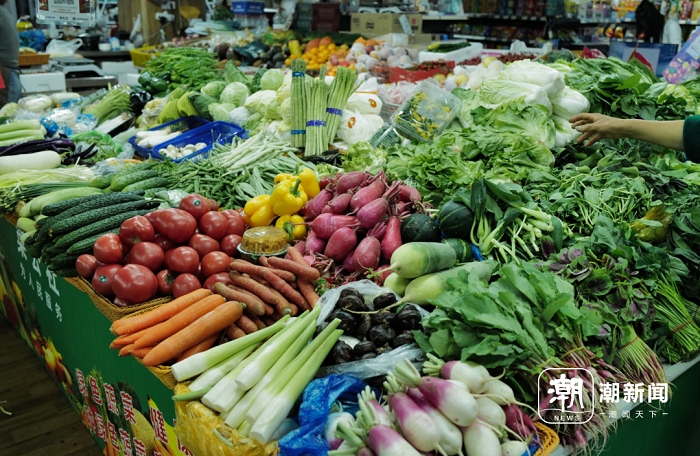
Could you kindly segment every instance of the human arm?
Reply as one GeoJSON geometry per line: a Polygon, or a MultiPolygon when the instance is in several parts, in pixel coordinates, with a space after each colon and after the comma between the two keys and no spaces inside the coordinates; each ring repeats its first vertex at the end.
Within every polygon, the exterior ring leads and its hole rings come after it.
{"type": "Polygon", "coordinates": [[[586,140],[585,146],[589,147],[601,139],[617,139],[624,137],[640,140],[671,149],[680,151],[684,151],[683,134],[684,120],[674,121],[651,121],[632,119],[620,119],[592,113],[582,113],[568,120],[576,130],[584,134],[576,140],[579,144],[586,140]]]}

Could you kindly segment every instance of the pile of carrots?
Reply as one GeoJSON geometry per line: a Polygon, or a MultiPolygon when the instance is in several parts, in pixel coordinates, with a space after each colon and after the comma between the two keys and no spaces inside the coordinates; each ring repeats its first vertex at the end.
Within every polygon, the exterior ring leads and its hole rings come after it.
{"type": "Polygon", "coordinates": [[[221,283],[215,285],[215,292],[221,295],[228,301],[239,301],[247,306],[243,316],[234,324],[230,325],[226,332],[229,338],[236,339],[269,326],[286,315],[295,315],[300,311],[312,310],[319,298],[314,289],[314,284],[320,277],[319,271],[309,266],[299,251],[290,246],[287,252],[290,259],[283,259],[275,257],[260,257],[259,261],[262,267],[243,260],[233,260],[229,274],[232,284],[227,286],[221,283]]]}
{"type": "Polygon", "coordinates": [[[292,247],[288,247],[288,259],[260,257],[262,267],[243,260],[233,260],[229,274],[232,284],[217,283],[214,287],[215,294],[206,289],[195,290],[149,312],[115,321],[110,329],[118,337],[111,343],[110,348],[118,349],[120,357],[131,355],[141,359],[144,366],[154,366],[180,361],[211,348],[224,330],[229,339],[236,339],[269,326],[286,315],[295,315],[300,311],[311,310],[319,299],[312,284],[320,277],[319,271],[309,266],[299,251],[292,247]]]}

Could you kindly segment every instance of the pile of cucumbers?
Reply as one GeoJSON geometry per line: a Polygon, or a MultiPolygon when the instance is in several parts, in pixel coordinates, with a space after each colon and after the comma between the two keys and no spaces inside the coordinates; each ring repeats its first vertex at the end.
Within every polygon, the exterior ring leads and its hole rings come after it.
{"type": "Polygon", "coordinates": [[[163,177],[154,168],[163,162],[154,161],[141,163],[123,170],[117,173],[108,174],[98,177],[88,185],[93,188],[104,189],[105,192],[128,192],[140,190],[145,191],[146,198],[154,197],[157,193],[163,190],[167,190],[168,181],[163,177]]]}
{"type": "Polygon", "coordinates": [[[112,181],[119,190],[112,192],[101,191],[91,195],[65,199],[44,205],[41,209],[41,214],[34,219],[34,230],[26,233],[22,238],[26,247],[27,254],[35,258],[39,258],[57,275],[64,277],[72,277],[78,275],[74,265],[79,255],[92,253],[93,243],[101,236],[107,233],[117,233],[122,223],[131,217],[147,214],[160,204],[156,201],[151,201],[146,197],[146,189],[127,189],[131,184],[144,183],[143,171],[148,171],[155,164],[143,163],[111,175],[112,181]]]}

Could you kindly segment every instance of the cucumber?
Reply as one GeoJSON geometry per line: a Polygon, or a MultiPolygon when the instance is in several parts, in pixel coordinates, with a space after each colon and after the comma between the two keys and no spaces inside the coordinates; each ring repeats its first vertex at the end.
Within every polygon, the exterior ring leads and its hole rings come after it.
{"type": "Polygon", "coordinates": [[[144,200],[143,195],[144,191],[134,192],[112,194],[104,194],[99,197],[76,206],[64,211],[53,218],[54,224],[58,222],[78,215],[93,210],[124,203],[144,200]]]}
{"type": "Polygon", "coordinates": [[[114,229],[107,231],[103,232],[79,241],[70,246],[66,252],[79,255],[93,252],[93,246],[97,239],[105,234],[112,233],[119,234],[119,229],[114,229]]]}
{"type": "Polygon", "coordinates": [[[427,242],[414,242],[412,243],[404,244],[394,251],[391,258],[391,269],[398,275],[403,278],[411,279],[452,267],[456,264],[456,254],[453,248],[446,244],[427,242]]]}
{"type": "Polygon", "coordinates": [[[66,252],[54,257],[48,267],[50,271],[55,271],[65,267],[71,266],[75,266],[75,263],[79,255],[71,254],[66,252]]]}
{"type": "Polygon", "coordinates": [[[144,197],[144,198],[149,199],[155,198],[159,192],[163,191],[167,191],[167,187],[158,187],[156,188],[150,188],[145,192],[144,197]]]}
{"type": "Polygon", "coordinates": [[[62,268],[52,272],[56,275],[60,277],[75,277],[79,275],[77,270],[74,265],[70,266],[67,266],[62,268]]]}
{"type": "Polygon", "coordinates": [[[36,232],[36,230],[32,231],[28,231],[21,235],[20,240],[25,246],[28,246],[27,242],[29,241],[36,232]]]}
{"type": "Polygon", "coordinates": [[[41,255],[41,249],[35,244],[32,245],[26,249],[26,253],[33,258],[37,258],[38,259],[41,255]]]}
{"type": "MultiPolygon", "coordinates": [[[[70,209],[89,202],[96,201],[109,201],[108,197],[102,193],[85,197],[69,199],[59,202],[47,205],[41,211],[43,215],[52,216],[56,216],[70,209]]],[[[143,192],[134,192],[137,194],[143,195],[143,192]]],[[[102,206],[94,206],[96,208],[102,206]]]]}
{"type": "Polygon", "coordinates": [[[110,187],[111,182],[115,175],[115,172],[110,174],[106,174],[98,177],[93,180],[89,185],[91,187],[103,189],[110,187]]]}
{"type": "Polygon", "coordinates": [[[154,170],[147,170],[145,171],[141,171],[135,172],[120,176],[115,177],[112,181],[110,188],[113,192],[123,191],[129,185],[159,176],[158,172],[154,170]]]}
{"type": "Polygon", "coordinates": [[[69,246],[79,241],[95,235],[99,233],[114,229],[118,229],[125,220],[140,215],[144,215],[150,212],[150,210],[135,210],[122,213],[80,228],[61,237],[56,243],[56,245],[61,246],[65,245],[69,246]]]}
{"type": "Polygon", "coordinates": [[[51,227],[50,231],[51,237],[57,237],[77,229],[122,213],[147,208],[153,206],[153,204],[142,199],[139,201],[133,201],[109,206],[79,214],[64,220],[59,221],[51,227]]]}
{"type": "MultiPolygon", "coordinates": [[[[96,188],[86,187],[79,187],[77,188],[72,188],[55,191],[38,197],[31,201],[31,203],[25,204],[20,211],[19,216],[22,217],[30,217],[40,213],[44,207],[50,204],[65,200],[93,195],[98,193],[102,193],[102,190],[96,188]]],[[[51,214],[43,214],[47,216],[51,214]]]]}
{"type": "Polygon", "coordinates": [[[123,190],[124,191],[147,190],[153,188],[163,187],[168,184],[168,180],[162,177],[155,177],[148,179],[131,184],[125,187],[123,190]]]}
{"type": "Polygon", "coordinates": [[[55,257],[66,252],[67,249],[63,246],[57,246],[53,244],[47,250],[47,254],[51,256],[51,257],[55,257]]]}
{"type": "Polygon", "coordinates": [[[406,287],[404,296],[399,302],[408,302],[422,306],[430,303],[429,301],[436,298],[439,294],[450,289],[447,285],[447,280],[451,278],[456,278],[462,270],[471,273],[475,273],[483,280],[487,280],[491,277],[492,271],[487,262],[472,262],[465,265],[455,268],[422,276],[411,281],[406,287]]]}
{"type": "Polygon", "coordinates": [[[36,230],[35,221],[29,218],[20,217],[17,221],[17,228],[26,233],[32,231],[36,230]]]}

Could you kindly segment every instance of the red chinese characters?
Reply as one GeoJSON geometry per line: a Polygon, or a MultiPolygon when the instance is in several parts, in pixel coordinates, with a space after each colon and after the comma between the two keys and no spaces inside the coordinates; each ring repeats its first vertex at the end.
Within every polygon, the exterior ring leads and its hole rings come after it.
{"type": "Polygon", "coordinates": [[[108,408],[111,412],[117,415],[120,413],[117,406],[115,392],[113,386],[109,384],[104,383],[105,394],[106,396],[108,408]]]}
{"type": "Polygon", "coordinates": [[[120,392],[123,407],[124,415],[125,419],[135,425],[137,423],[133,409],[133,405],[131,396],[127,392],[120,392]]]}
{"type": "Polygon", "coordinates": [[[89,399],[87,395],[86,385],[82,371],[76,368],[76,377],[78,381],[79,389],[80,392],[85,398],[87,400],[89,399]]]}
{"type": "Polygon", "coordinates": [[[120,447],[117,432],[115,426],[110,422],[108,422],[108,426],[110,437],[112,448],[116,453],[120,453],[120,447]]]}
{"type": "Polygon", "coordinates": [[[89,381],[91,389],[94,402],[98,405],[102,405],[102,399],[98,383],[97,382],[94,378],[95,377],[90,376],[89,381]]]}
{"type": "Polygon", "coordinates": [[[166,432],[164,418],[162,412],[152,407],[150,409],[151,422],[155,432],[155,437],[159,440],[165,444],[169,444],[168,438],[166,432]]]}
{"type": "MultiPolygon", "coordinates": [[[[181,453],[187,456],[194,456],[189,449],[188,449],[183,445],[178,437],[177,439],[178,449],[181,453]]],[[[177,422],[175,418],[173,421],[175,426],[177,422]]]]}
{"type": "Polygon", "coordinates": [[[124,451],[124,456],[133,456],[133,452],[131,444],[130,436],[125,430],[121,429],[119,429],[119,431],[124,451]]]}
{"type": "Polygon", "coordinates": [[[102,439],[106,444],[107,442],[107,438],[106,431],[104,423],[102,416],[98,413],[94,415],[96,424],[98,437],[102,439]]]}
{"type": "Polygon", "coordinates": [[[91,409],[87,406],[84,406],[84,412],[86,416],[88,422],[88,426],[90,430],[93,434],[96,433],[95,420],[94,416],[91,409]]]}
{"type": "Polygon", "coordinates": [[[147,456],[145,444],[140,440],[138,438],[134,437],[133,441],[134,441],[135,456],[147,456]]]}

